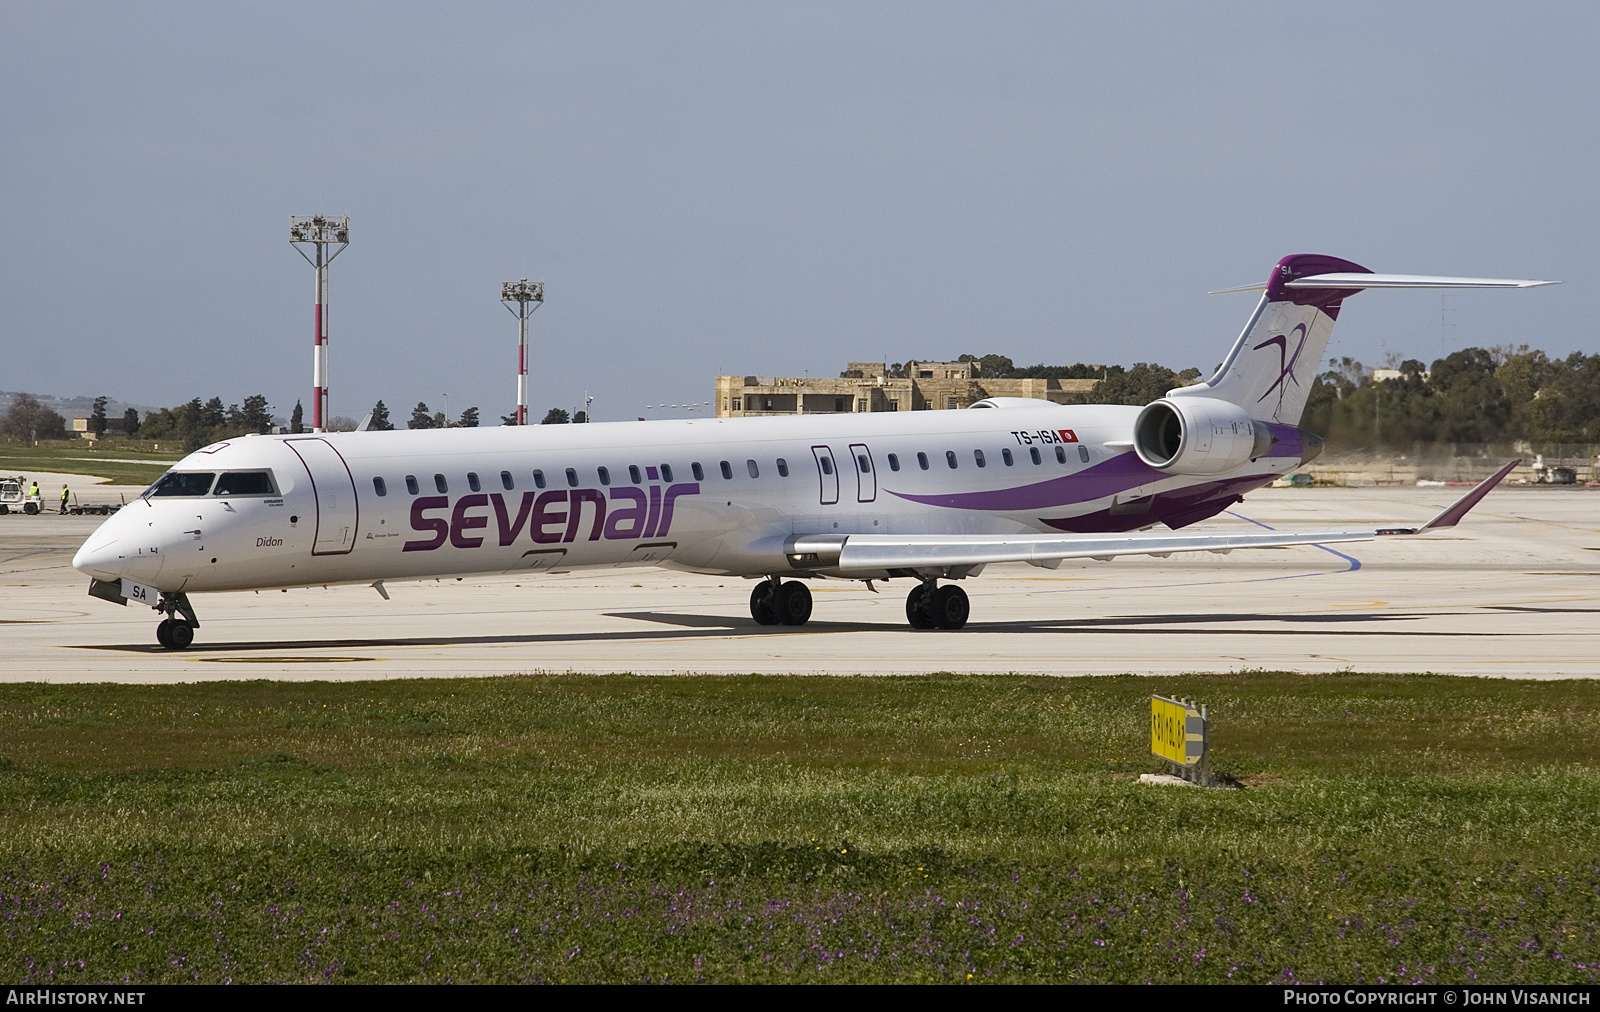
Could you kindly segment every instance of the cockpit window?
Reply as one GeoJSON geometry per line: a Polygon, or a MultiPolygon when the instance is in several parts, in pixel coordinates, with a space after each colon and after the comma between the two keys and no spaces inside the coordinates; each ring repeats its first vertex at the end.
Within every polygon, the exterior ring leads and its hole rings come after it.
{"type": "Polygon", "coordinates": [[[170,471],[157,480],[150,488],[146,494],[155,497],[182,497],[203,496],[208,493],[215,477],[215,472],[182,472],[170,471]]]}
{"type": "Polygon", "coordinates": [[[218,496],[274,496],[278,494],[271,471],[256,471],[224,472],[216,483],[214,494],[218,496]]]}

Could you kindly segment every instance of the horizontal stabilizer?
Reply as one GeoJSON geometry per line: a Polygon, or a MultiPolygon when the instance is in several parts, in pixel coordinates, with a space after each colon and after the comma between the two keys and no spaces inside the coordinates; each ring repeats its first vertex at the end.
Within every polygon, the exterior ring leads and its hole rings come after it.
{"type": "Polygon", "coordinates": [[[1330,273],[1299,278],[1285,283],[1285,288],[1300,289],[1318,288],[1359,289],[1403,289],[1486,288],[1491,289],[1540,287],[1559,283],[1543,280],[1499,279],[1359,273],[1330,273]]]}
{"type": "MultiPolygon", "coordinates": [[[[1560,283],[1556,281],[1359,273],[1326,273],[1303,277],[1282,283],[1284,288],[1295,289],[1504,289],[1541,287],[1560,283]]],[[[1269,287],[1264,283],[1208,292],[1212,295],[1264,291],[1269,287]]]]}

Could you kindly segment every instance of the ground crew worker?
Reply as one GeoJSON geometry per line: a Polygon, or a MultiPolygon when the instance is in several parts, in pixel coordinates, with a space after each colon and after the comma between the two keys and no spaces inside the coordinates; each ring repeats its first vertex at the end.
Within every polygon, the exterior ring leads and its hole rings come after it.
{"type": "Polygon", "coordinates": [[[59,515],[65,515],[68,511],[68,504],[70,495],[68,485],[64,482],[60,495],[60,504],[59,515]]]}
{"type": "Polygon", "coordinates": [[[28,495],[36,499],[40,497],[40,489],[37,481],[34,481],[29,488],[28,495]]]}

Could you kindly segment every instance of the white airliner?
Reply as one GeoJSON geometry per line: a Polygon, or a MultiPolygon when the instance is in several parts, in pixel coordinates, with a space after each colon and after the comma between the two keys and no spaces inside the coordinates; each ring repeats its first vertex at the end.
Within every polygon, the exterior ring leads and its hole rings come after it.
{"type": "Polygon", "coordinates": [[[164,613],[156,638],[165,648],[185,649],[199,626],[190,593],[364,583],[385,595],[384,582],[491,573],[525,574],[641,565],[756,579],[749,606],[756,623],[804,625],[813,611],[806,579],[912,580],[905,611],[912,628],[958,629],[968,620],[968,599],[958,583],[993,563],[1021,561],[1051,569],[1068,559],[1362,541],[1452,526],[1515,465],[1507,465],[1426,524],[1296,532],[1186,531],[1318,454],[1322,440],[1297,426],[1343,299],[1365,288],[1524,288],[1553,282],[1375,274],[1347,260],[1298,254],[1281,260],[1266,283],[1227,291],[1262,290],[1261,301],[1215,376],[1143,406],[1061,405],[1030,399],[996,398],[959,410],[251,437],[217,443],[190,454],[88,539],[72,563],[91,579],[89,594],[118,603],[145,603],[164,613]]]}

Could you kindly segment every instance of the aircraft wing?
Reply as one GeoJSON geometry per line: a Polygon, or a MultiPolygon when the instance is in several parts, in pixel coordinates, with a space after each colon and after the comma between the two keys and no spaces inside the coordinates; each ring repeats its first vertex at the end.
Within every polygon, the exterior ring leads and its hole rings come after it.
{"type": "Polygon", "coordinates": [[[1454,525],[1522,461],[1515,459],[1421,526],[1396,525],[1328,530],[1244,532],[1240,533],[1148,532],[1107,535],[1034,534],[1016,535],[887,535],[805,536],[792,539],[785,550],[795,568],[820,568],[843,573],[895,570],[932,570],[1007,562],[1025,562],[1045,566],[1061,560],[1080,558],[1108,559],[1124,555],[1148,555],[1164,558],[1173,553],[1202,551],[1225,553],[1244,548],[1268,548],[1370,541],[1379,537],[1417,534],[1454,525]]]}

